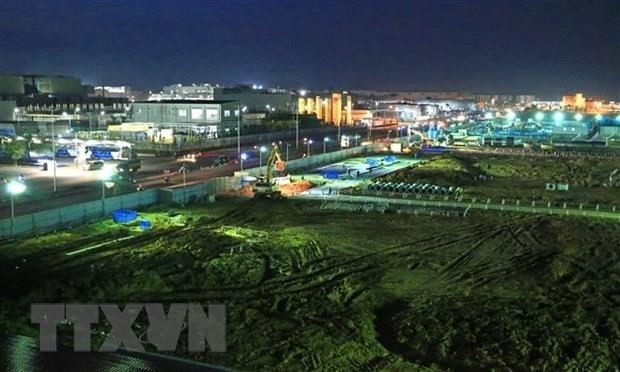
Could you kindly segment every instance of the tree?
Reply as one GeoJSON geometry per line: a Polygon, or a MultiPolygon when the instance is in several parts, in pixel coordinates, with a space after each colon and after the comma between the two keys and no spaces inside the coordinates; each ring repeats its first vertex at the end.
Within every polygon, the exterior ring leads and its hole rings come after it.
{"type": "Polygon", "coordinates": [[[5,143],[4,148],[5,146],[5,151],[9,154],[10,158],[14,161],[16,166],[18,160],[23,158],[25,153],[26,147],[25,142],[12,141],[11,142],[5,143]]]}

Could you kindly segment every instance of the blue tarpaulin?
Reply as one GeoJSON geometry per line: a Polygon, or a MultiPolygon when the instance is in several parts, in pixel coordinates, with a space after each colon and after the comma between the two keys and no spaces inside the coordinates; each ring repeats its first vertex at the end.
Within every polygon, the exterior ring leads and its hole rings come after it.
{"type": "Polygon", "coordinates": [[[113,221],[116,223],[126,223],[134,221],[137,217],[137,213],[135,210],[119,209],[112,212],[113,217],[113,221]]]}

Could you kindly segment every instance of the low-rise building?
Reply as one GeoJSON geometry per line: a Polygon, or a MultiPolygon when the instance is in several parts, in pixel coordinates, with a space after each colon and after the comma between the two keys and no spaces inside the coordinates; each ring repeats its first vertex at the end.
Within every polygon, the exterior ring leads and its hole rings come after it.
{"type": "Polygon", "coordinates": [[[172,129],[176,132],[190,133],[201,135],[210,138],[217,138],[226,133],[235,133],[241,113],[238,109],[238,102],[230,101],[206,100],[162,100],[160,101],[150,101],[136,102],[131,105],[131,116],[133,121],[154,123],[159,128],[172,129]]]}

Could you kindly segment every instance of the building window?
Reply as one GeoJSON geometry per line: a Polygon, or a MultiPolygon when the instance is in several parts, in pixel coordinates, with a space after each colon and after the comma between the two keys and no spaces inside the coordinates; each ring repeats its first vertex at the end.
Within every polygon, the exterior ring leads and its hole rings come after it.
{"type": "Polygon", "coordinates": [[[230,110],[225,110],[224,113],[224,117],[230,117],[230,110]]]}
{"type": "Polygon", "coordinates": [[[207,120],[213,121],[217,121],[219,120],[219,116],[218,109],[207,109],[206,112],[206,116],[207,120]]]}
{"type": "Polygon", "coordinates": [[[191,119],[194,120],[200,120],[204,119],[204,110],[201,108],[192,108],[191,111],[191,119]]]}
{"type": "Polygon", "coordinates": [[[239,115],[239,110],[235,110],[234,113],[235,117],[238,117],[239,115]]]}
{"type": "Polygon", "coordinates": [[[187,110],[183,108],[184,109],[178,109],[178,116],[181,117],[185,117],[183,118],[187,117],[187,110]]]}

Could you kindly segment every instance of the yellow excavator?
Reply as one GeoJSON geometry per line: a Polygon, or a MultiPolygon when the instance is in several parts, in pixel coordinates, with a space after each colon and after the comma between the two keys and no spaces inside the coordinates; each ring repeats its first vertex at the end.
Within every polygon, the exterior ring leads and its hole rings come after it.
{"type": "Polygon", "coordinates": [[[281,172],[285,170],[285,162],[281,160],[280,152],[278,146],[274,145],[266,163],[266,174],[259,176],[253,189],[254,194],[254,198],[260,198],[277,199],[282,197],[281,192],[273,179],[273,174],[274,170],[281,172]]]}

